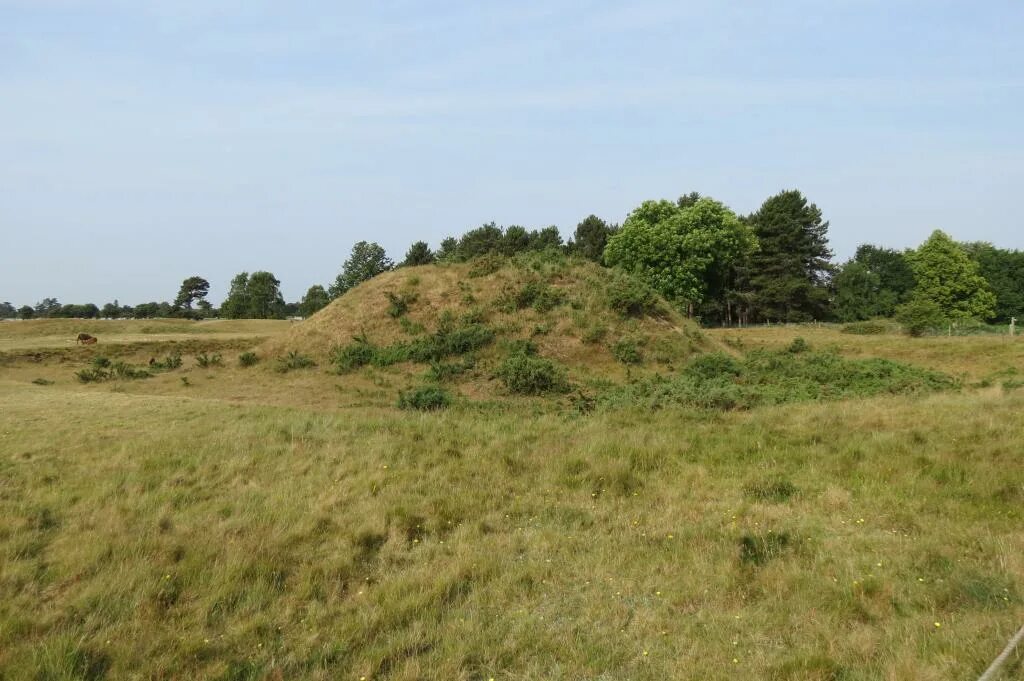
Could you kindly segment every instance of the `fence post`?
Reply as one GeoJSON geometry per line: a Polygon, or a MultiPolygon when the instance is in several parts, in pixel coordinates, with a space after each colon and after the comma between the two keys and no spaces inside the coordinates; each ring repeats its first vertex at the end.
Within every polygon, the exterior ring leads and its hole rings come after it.
{"type": "Polygon", "coordinates": [[[1009,334],[1012,338],[1015,334],[1015,325],[1017,321],[1016,317],[1011,317],[1009,329],[1009,334]]]}

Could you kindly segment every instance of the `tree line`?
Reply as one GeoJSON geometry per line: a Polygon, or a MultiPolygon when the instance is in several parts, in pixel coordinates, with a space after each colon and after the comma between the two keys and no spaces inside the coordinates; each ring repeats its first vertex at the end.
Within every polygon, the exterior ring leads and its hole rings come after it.
{"type": "Polygon", "coordinates": [[[186,278],[173,302],[150,302],[130,307],[112,303],[63,305],[51,297],[31,307],[0,303],[0,317],[99,317],[276,318],[309,316],[363,281],[394,268],[449,262],[463,262],[486,255],[509,256],[532,251],[555,251],[632,272],[690,315],[709,325],[739,325],[763,322],[854,321],[897,316],[919,326],[968,321],[1006,322],[1024,312],[1024,253],[983,242],[959,243],[938,229],[918,248],[898,250],[871,244],[859,245],[854,256],[842,264],[834,263],[828,239],[829,224],[820,209],[797,190],[785,190],[769,198],[751,215],[738,215],[722,202],[693,192],[674,200],[649,200],[632,210],[621,225],[611,224],[592,214],[580,222],[567,242],[555,225],[532,231],[517,225],[502,227],[492,222],[440,242],[435,252],[425,240],[413,243],[397,264],[377,242],[356,242],[333,283],[312,285],[299,302],[285,303],[278,280],[270,271],[241,272],[231,280],[228,294],[218,310],[206,299],[210,282],[199,276],[186,278]]]}

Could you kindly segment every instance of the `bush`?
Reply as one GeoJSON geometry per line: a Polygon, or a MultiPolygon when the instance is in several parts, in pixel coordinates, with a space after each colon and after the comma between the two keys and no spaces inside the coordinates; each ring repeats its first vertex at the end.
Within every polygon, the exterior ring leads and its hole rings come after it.
{"type": "Polygon", "coordinates": [[[402,409],[425,411],[434,411],[447,408],[452,403],[452,398],[449,392],[439,386],[425,386],[409,391],[404,391],[400,394],[397,406],[402,409]]]}
{"type": "Polygon", "coordinates": [[[427,363],[439,361],[448,357],[462,355],[476,350],[492,342],[494,337],[494,331],[482,324],[469,324],[454,328],[450,319],[442,318],[440,329],[432,335],[384,347],[376,346],[363,337],[354,338],[352,343],[335,348],[331,354],[331,361],[339,373],[345,373],[365,365],[388,366],[403,362],[427,363]]]}
{"type": "Polygon", "coordinates": [[[195,356],[196,362],[200,368],[207,368],[223,366],[222,356],[218,354],[209,355],[205,353],[201,353],[195,356]]]}
{"type": "Polygon", "coordinates": [[[304,369],[314,367],[315,363],[313,359],[307,356],[301,354],[296,351],[291,351],[283,357],[278,358],[275,370],[280,373],[286,373],[292,370],[304,369]]]}
{"type": "Polygon", "coordinates": [[[249,351],[239,354],[238,360],[240,367],[251,367],[258,363],[259,359],[255,352],[249,351]]]}
{"type": "Polygon", "coordinates": [[[408,312],[409,306],[417,301],[418,295],[414,293],[397,295],[391,292],[385,292],[389,301],[389,305],[387,311],[388,315],[396,319],[403,317],[408,312]]]}
{"type": "Polygon", "coordinates": [[[182,359],[180,353],[174,353],[166,356],[164,359],[160,360],[151,359],[149,365],[151,369],[161,371],[170,371],[181,367],[182,363],[182,359]]]}
{"type": "Polygon", "coordinates": [[[486,276],[492,274],[502,268],[507,262],[506,258],[496,254],[488,254],[477,258],[472,262],[467,275],[472,278],[476,278],[486,276]]]}
{"type": "Polygon", "coordinates": [[[96,357],[91,366],[79,371],[75,374],[78,380],[83,383],[100,382],[111,380],[131,380],[148,378],[152,376],[149,371],[133,366],[121,361],[113,362],[104,357],[96,357]]]}
{"type": "Polygon", "coordinates": [[[664,312],[658,294],[647,284],[620,271],[613,270],[610,275],[610,280],[606,288],[606,297],[609,308],[623,316],[630,317],[641,317],[647,315],[656,315],[664,312]]]}
{"type": "Polygon", "coordinates": [[[801,337],[796,337],[787,348],[787,351],[792,354],[798,354],[810,350],[810,346],[805,339],[801,337]]]}
{"type": "Polygon", "coordinates": [[[443,382],[451,380],[473,369],[476,363],[472,357],[465,360],[452,363],[432,362],[427,374],[427,378],[432,381],[439,382],[443,382]]]}
{"type": "Polygon", "coordinates": [[[563,370],[551,360],[522,353],[516,353],[507,357],[497,370],[497,376],[502,380],[509,391],[515,394],[530,395],[539,395],[551,393],[563,393],[568,391],[570,387],[563,370]]]}
{"type": "Polygon", "coordinates": [[[935,302],[922,298],[916,298],[896,309],[896,320],[903,326],[905,333],[913,337],[919,337],[930,331],[938,329],[945,325],[947,320],[940,306],[935,302]]]}
{"type": "Polygon", "coordinates": [[[720,353],[704,355],[694,360],[678,375],[670,379],[656,377],[608,390],[601,398],[604,405],[619,407],[635,404],[650,408],[679,405],[708,409],[747,409],[765,405],[814,400],[827,400],[890,394],[911,394],[932,392],[957,388],[957,382],[940,373],[884,359],[847,360],[834,353],[807,351],[795,354],[785,351],[761,351],[750,352],[742,361],[720,353]]]}
{"type": "Polygon", "coordinates": [[[627,339],[621,339],[611,346],[611,351],[614,357],[619,361],[625,364],[637,365],[641,363],[643,359],[642,355],[635,341],[627,339]]]}

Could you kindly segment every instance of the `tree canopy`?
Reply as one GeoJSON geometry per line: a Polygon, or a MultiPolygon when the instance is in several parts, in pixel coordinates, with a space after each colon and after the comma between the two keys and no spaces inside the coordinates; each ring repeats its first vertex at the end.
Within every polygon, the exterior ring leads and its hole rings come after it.
{"type": "Polygon", "coordinates": [[[753,252],[757,243],[750,229],[739,220],[735,214],[721,203],[708,198],[702,198],[682,206],[667,200],[645,202],[629,215],[618,232],[609,239],[603,256],[609,265],[618,266],[638,276],[668,299],[691,307],[702,302],[709,289],[718,287],[733,264],[753,252]]]}
{"type": "Polygon", "coordinates": [[[385,249],[375,242],[359,241],[353,247],[350,257],[344,262],[342,271],[338,275],[335,281],[329,288],[329,295],[333,299],[338,297],[357,285],[393,268],[393,262],[387,255],[385,249]]]}
{"type": "Polygon", "coordinates": [[[919,248],[908,253],[907,257],[914,274],[916,285],[912,299],[929,301],[937,305],[948,319],[991,319],[995,313],[996,298],[985,279],[980,273],[978,263],[970,258],[966,250],[941,230],[936,230],[919,248]]]}

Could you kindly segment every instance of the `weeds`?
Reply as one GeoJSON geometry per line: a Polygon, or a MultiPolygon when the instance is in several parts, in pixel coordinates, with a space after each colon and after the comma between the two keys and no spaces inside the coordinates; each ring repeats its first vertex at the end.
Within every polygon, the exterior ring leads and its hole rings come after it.
{"type": "Polygon", "coordinates": [[[147,370],[135,367],[122,361],[114,362],[104,357],[96,357],[91,366],[76,372],[75,377],[82,383],[102,382],[112,380],[132,380],[149,378],[153,375],[147,370]]]}
{"type": "Polygon", "coordinates": [[[453,326],[450,320],[442,320],[441,329],[428,336],[383,347],[374,345],[364,336],[357,337],[349,344],[335,348],[331,354],[331,361],[338,373],[347,373],[365,365],[388,366],[403,362],[425,363],[439,361],[448,357],[460,355],[482,348],[494,340],[494,331],[483,324],[472,323],[461,326],[453,326]]]}
{"type": "Polygon", "coordinates": [[[389,301],[387,312],[389,316],[396,319],[401,318],[408,312],[410,306],[418,300],[418,296],[416,293],[398,294],[388,291],[386,295],[389,301]]]}
{"type": "Polygon", "coordinates": [[[211,355],[204,352],[195,356],[196,364],[201,368],[206,368],[219,367],[223,366],[223,360],[221,355],[217,353],[211,355]]]}
{"type": "Polygon", "coordinates": [[[569,391],[570,387],[564,370],[551,360],[534,356],[525,352],[520,352],[509,355],[498,368],[496,374],[504,383],[510,393],[522,395],[540,395],[552,393],[564,393],[569,391]]]}
{"type": "Polygon", "coordinates": [[[244,368],[251,367],[258,363],[259,358],[255,352],[249,351],[240,354],[238,357],[238,362],[239,366],[244,368]]]}
{"type": "Polygon", "coordinates": [[[175,352],[167,355],[162,360],[156,360],[155,358],[151,358],[149,364],[150,369],[158,371],[171,371],[180,368],[183,362],[180,353],[175,352]]]}
{"type": "Polygon", "coordinates": [[[275,370],[280,373],[286,373],[290,371],[304,369],[314,367],[315,363],[313,359],[296,351],[290,351],[283,357],[278,358],[275,370]]]}
{"type": "Polygon", "coordinates": [[[451,394],[446,390],[437,386],[424,386],[412,390],[400,392],[397,405],[400,409],[426,411],[434,411],[447,408],[452,402],[451,394]]]}
{"type": "Polygon", "coordinates": [[[621,339],[615,343],[610,348],[613,356],[621,363],[631,365],[638,365],[642,363],[643,357],[637,343],[631,339],[621,339]]]}

